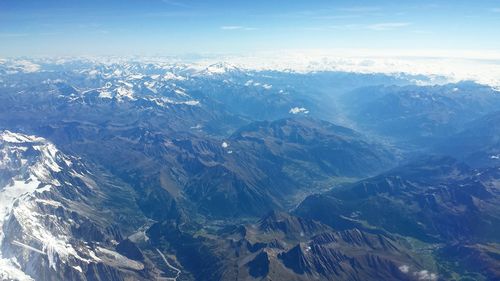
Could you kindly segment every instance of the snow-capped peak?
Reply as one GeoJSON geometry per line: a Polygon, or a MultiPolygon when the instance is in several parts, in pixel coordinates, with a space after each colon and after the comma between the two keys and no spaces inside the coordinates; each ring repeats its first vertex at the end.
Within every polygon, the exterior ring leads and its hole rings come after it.
{"type": "MultiPolygon", "coordinates": [[[[64,169],[69,170],[72,165],[71,159],[60,152],[53,144],[42,138],[3,130],[0,134],[0,173],[5,176],[0,181],[0,236],[0,248],[4,249],[3,245],[8,239],[10,244],[16,244],[20,247],[27,248],[47,255],[52,267],[55,267],[54,259],[70,255],[74,250],[68,248],[66,241],[60,237],[57,239],[43,227],[42,218],[35,212],[37,199],[35,194],[44,192],[62,185],[57,179],[56,174],[64,169]],[[37,249],[17,241],[10,241],[12,237],[6,237],[6,223],[14,218],[19,228],[29,230],[25,233],[42,245],[41,249],[37,249]]],[[[4,257],[2,251],[0,250],[0,279],[5,280],[33,280],[21,271],[15,259],[4,257]]],[[[57,204],[49,200],[45,200],[47,204],[57,204]]]]}
{"type": "MultiPolygon", "coordinates": [[[[68,156],[58,150],[56,146],[43,138],[5,131],[0,133],[0,196],[0,280],[33,280],[48,269],[53,272],[64,272],[64,274],[82,274],[93,264],[103,263],[115,265],[119,263],[121,267],[139,271],[145,268],[141,262],[131,260],[112,250],[104,248],[96,241],[97,246],[88,244],[94,240],[93,232],[90,234],[84,229],[90,225],[95,225],[100,233],[106,233],[105,228],[109,224],[101,221],[100,215],[92,211],[97,201],[92,199],[102,198],[102,190],[98,190],[105,180],[98,184],[95,177],[78,158],[68,156]],[[75,238],[76,233],[88,237],[83,241],[75,238]]],[[[114,236],[110,234],[106,240],[110,249],[114,236]]]]}
{"type": "Polygon", "coordinates": [[[163,75],[163,79],[168,80],[175,80],[182,81],[187,79],[184,77],[171,72],[166,72],[164,76],[163,75]]]}
{"type": "Polygon", "coordinates": [[[4,131],[0,133],[0,169],[5,169],[11,172],[17,172],[26,171],[30,176],[34,176],[38,181],[57,184],[52,178],[50,174],[59,172],[62,170],[61,166],[71,166],[71,159],[59,152],[53,144],[42,138],[34,136],[10,132],[11,131],[4,131]]]}
{"type": "Polygon", "coordinates": [[[234,72],[239,70],[240,69],[236,66],[232,64],[221,62],[222,63],[217,63],[207,66],[204,70],[200,72],[200,74],[205,75],[217,75],[229,73],[234,72]]]}
{"type": "Polygon", "coordinates": [[[38,137],[20,134],[14,133],[7,130],[6,130],[0,133],[0,142],[15,143],[38,142],[43,141],[43,139],[38,137]]]}

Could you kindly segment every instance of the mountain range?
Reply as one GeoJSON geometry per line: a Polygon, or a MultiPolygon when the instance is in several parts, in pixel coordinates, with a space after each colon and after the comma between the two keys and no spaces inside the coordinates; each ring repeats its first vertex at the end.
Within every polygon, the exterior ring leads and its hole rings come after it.
{"type": "Polygon", "coordinates": [[[500,189],[500,94],[492,87],[468,81],[435,85],[420,85],[429,78],[404,75],[363,74],[331,71],[298,73],[293,71],[251,70],[225,63],[205,65],[175,62],[72,60],[63,61],[33,60],[28,68],[3,61],[0,65],[0,280],[453,280],[500,280],[500,189]]]}

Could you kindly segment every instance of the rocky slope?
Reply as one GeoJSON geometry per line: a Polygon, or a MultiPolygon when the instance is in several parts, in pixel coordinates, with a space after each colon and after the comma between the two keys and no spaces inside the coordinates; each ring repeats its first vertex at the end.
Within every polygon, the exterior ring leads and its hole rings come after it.
{"type": "Polygon", "coordinates": [[[437,275],[424,265],[420,259],[412,253],[403,241],[387,235],[370,233],[355,229],[337,231],[318,222],[293,216],[283,213],[272,212],[255,224],[227,227],[215,235],[207,233],[193,236],[172,225],[156,225],[151,228],[149,234],[154,244],[168,248],[176,253],[177,257],[182,261],[188,270],[192,270],[198,280],[321,280],[419,280],[418,274],[428,274],[422,280],[437,280],[437,275]],[[167,244],[165,237],[176,237],[167,244]],[[182,245],[175,241],[185,241],[182,245]],[[199,261],[191,257],[200,257],[199,261]]]}
{"type": "Polygon", "coordinates": [[[0,200],[1,204],[0,223],[1,234],[0,241],[0,276],[2,280],[108,280],[143,279],[154,278],[162,273],[148,258],[137,261],[119,253],[118,244],[145,222],[133,200],[134,194],[129,186],[112,178],[100,169],[93,169],[82,163],[80,159],[63,154],[51,142],[39,137],[3,131],[0,135],[0,171],[1,177],[0,200]]]}
{"type": "Polygon", "coordinates": [[[498,168],[475,170],[452,158],[432,157],[418,160],[378,176],[355,183],[334,189],[326,194],[310,196],[295,210],[295,214],[311,219],[315,219],[338,229],[349,229],[353,227],[374,231],[384,231],[419,240],[416,244],[423,244],[421,252],[428,251],[442,261],[442,277],[446,279],[455,276],[466,276],[478,280],[496,280],[499,274],[489,265],[498,261],[498,233],[500,229],[498,179],[498,168]],[[483,269],[480,264],[487,264],[483,269]]]}

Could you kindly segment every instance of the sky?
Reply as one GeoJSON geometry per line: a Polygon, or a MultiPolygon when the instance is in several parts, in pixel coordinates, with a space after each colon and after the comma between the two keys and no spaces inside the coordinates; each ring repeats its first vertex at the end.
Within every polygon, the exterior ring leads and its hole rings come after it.
{"type": "Polygon", "coordinates": [[[398,0],[349,1],[345,0],[263,0],[243,1],[215,0],[211,1],[187,0],[89,0],[85,1],[65,0],[0,0],[0,57],[41,56],[157,55],[232,54],[263,52],[278,52],[283,50],[331,49],[354,50],[369,50],[389,53],[393,50],[420,52],[427,50],[466,51],[478,54],[500,51],[500,1],[480,0],[398,0]]]}

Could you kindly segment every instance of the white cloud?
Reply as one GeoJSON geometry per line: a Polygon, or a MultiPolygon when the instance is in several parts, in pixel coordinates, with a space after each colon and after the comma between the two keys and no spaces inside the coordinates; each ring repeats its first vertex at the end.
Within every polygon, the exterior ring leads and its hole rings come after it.
{"type": "Polygon", "coordinates": [[[30,73],[39,71],[41,68],[41,66],[28,60],[16,60],[11,63],[11,67],[15,69],[15,70],[19,70],[26,73],[30,73]]]}
{"type": "Polygon", "coordinates": [[[221,26],[220,28],[223,30],[236,30],[241,29],[244,27],[242,26],[221,26]]]}
{"type": "Polygon", "coordinates": [[[309,112],[306,108],[302,107],[294,107],[289,110],[289,113],[294,114],[294,115],[302,113],[304,114],[308,114],[309,112]]]}
{"type": "Polygon", "coordinates": [[[389,22],[385,23],[380,23],[368,25],[367,24],[366,28],[377,31],[393,30],[394,29],[405,27],[411,25],[411,23],[407,22],[389,22]]]}
{"type": "Polygon", "coordinates": [[[382,23],[377,23],[365,25],[363,24],[353,24],[335,25],[328,27],[332,29],[345,30],[363,30],[363,29],[375,31],[383,31],[392,30],[409,26],[412,23],[406,22],[386,22],[382,23]]]}
{"type": "Polygon", "coordinates": [[[427,270],[421,270],[423,271],[414,272],[414,275],[419,279],[417,280],[421,280],[432,281],[437,280],[437,276],[435,273],[431,273],[427,270]]]}
{"type": "Polygon", "coordinates": [[[225,30],[241,30],[248,31],[257,30],[257,28],[252,27],[248,27],[236,25],[230,25],[228,26],[221,26],[220,29],[225,30]]]}
{"type": "Polygon", "coordinates": [[[408,265],[403,265],[399,267],[399,270],[404,273],[408,273],[410,268],[408,265]]]}
{"type": "Polygon", "coordinates": [[[424,75],[438,79],[427,84],[451,83],[466,80],[471,80],[483,84],[489,85],[500,90],[500,51],[490,50],[441,50],[379,49],[307,49],[303,50],[282,50],[278,52],[262,52],[239,56],[219,57],[218,60],[224,60],[245,69],[289,71],[304,73],[318,71],[343,71],[361,73],[380,73],[392,75],[398,75],[402,73],[417,75],[424,75]]]}

